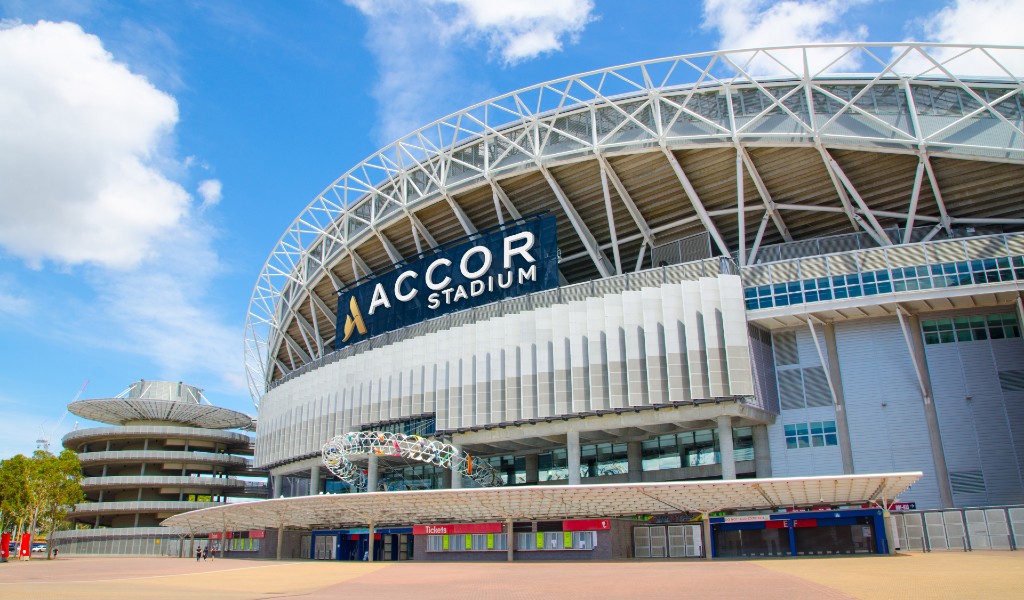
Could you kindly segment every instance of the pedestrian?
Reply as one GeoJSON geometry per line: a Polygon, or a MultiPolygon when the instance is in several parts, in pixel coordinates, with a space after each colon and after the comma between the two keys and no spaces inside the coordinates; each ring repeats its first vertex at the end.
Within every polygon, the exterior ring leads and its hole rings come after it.
{"type": "Polygon", "coordinates": [[[202,554],[202,550],[201,547],[197,547],[196,550],[196,559],[198,563],[200,559],[202,554]]]}
{"type": "Polygon", "coordinates": [[[59,549],[55,547],[53,549],[53,559],[56,559],[58,555],[59,549]]]}
{"type": "Polygon", "coordinates": [[[204,563],[207,558],[208,553],[208,549],[207,547],[203,547],[202,552],[202,556],[204,563]]]}

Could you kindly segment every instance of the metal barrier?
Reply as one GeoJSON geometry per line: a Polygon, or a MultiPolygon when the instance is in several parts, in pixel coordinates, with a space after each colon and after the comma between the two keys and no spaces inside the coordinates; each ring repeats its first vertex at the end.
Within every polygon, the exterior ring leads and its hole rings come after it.
{"type": "Polygon", "coordinates": [[[1024,507],[986,507],[892,513],[893,544],[898,550],[927,552],[952,550],[961,551],[984,550],[1016,550],[1024,546],[1024,507]]]}

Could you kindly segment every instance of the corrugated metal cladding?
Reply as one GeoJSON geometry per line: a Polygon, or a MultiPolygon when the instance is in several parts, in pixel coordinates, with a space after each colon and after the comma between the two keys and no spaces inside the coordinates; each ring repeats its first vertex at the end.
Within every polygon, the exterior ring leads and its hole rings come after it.
{"type": "Polygon", "coordinates": [[[906,340],[896,317],[835,324],[836,338],[855,473],[865,473],[897,471],[907,469],[923,471],[924,475],[909,491],[901,495],[900,500],[916,502],[919,509],[940,507],[940,501],[921,391],[906,340]]]}
{"type": "Polygon", "coordinates": [[[740,278],[732,274],[671,283],[574,301],[470,323],[373,349],[306,373],[268,392],[261,403],[259,417],[261,440],[255,461],[260,466],[316,452],[330,436],[359,428],[362,424],[436,413],[438,431],[494,425],[602,410],[740,396],[753,397],[755,387],[740,278]]]}
{"type": "Polygon", "coordinates": [[[1024,483],[1020,468],[1024,461],[1024,386],[1020,385],[1021,368],[1024,363],[1024,341],[1020,338],[980,339],[926,345],[926,355],[933,386],[943,445],[955,504],[959,506],[974,506],[1024,503],[1024,483]]]}
{"type": "MultiPolygon", "coordinates": [[[[954,505],[963,507],[1024,503],[1024,376],[1024,341],[1020,338],[974,340],[925,345],[925,349],[954,505]]],[[[874,318],[836,324],[836,339],[855,473],[920,470],[926,475],[900,498],[904,501],[917,503],[920,509],[940,508],[940,501],[923,399],[907,345],[897,318],[874,318]]],[[[786,447],[784,425],[838,419],[809,328],[772,333],[781,413],[778,420],[768,428],[773,474],[780,476],[815,475],[843,472],[838,446],[786,447]]],[[[825,351],[820,330],[819,342],[825,351]]]]}
{"type": "Polygon", "coordinates": [[[836,415],[821,363],[808,328],[776,332],[772,336],[778,380],[778,394],[782,410],[776,422],[768,427],[773,476],[806,476],[843,472],[842,459],[838,446],[816,446],[788,449],[785,437],[785,424],[804,424],[823,421],[835,421],[836,415]]]}

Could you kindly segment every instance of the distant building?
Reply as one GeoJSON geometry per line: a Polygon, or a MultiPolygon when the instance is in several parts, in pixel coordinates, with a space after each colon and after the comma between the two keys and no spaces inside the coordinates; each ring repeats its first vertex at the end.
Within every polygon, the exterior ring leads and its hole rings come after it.
{"type": "Polygon", "coordinates": [[[178,555],[192,550],[186,533],[158,526],[160,521],[175,514],[226,503],[231,498],[262,498],[268,495],[266,483],[242,478],[266,475],[252,470],[253,438],[245,431],[254,429],[253,419],[244,413],[208,404],[199,388],[179,382],[139,380],[116,398],[78,400],[67,407],[71,414],[112,426],[73,430],[62,439],[63,446],[77,452],[82,465],[86,500],[69,511],[68,520],[91,528],[55,532],[52,542],[66,554],[178,555]]]}

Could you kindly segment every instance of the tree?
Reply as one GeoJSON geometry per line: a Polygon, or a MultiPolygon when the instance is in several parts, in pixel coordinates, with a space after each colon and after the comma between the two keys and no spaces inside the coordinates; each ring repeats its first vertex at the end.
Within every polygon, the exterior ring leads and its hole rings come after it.
{"type": "MultiPolygon", "coordinates": [[[[34,472],[35,478],[32,484],[36,492],[35,526],[43,525],[47,532],[47,540],[51,539],[54,531],[68,527],[66,519],[68,510],[85,498],[81,485],[81,466],[76,452],[66,449],[56,456],[45,452],[37,451],[34,456],[36,468],[34,472]]],[[[52,556],[53,544],[48,544],[48,558],[52,556]]]]}
{"type": "Polygon", "coordinates": [[[27,509],[29,502],[29,479],[27,474],[29,469],[29,459],[20,454],[0,462],[0,532],[10,532],[14,534],[14,540],[19,539],[28,515],[27,509]]]}
{"type": "Polygon", "coordinates": [[[41,525],[51,537],[53,532],[68,525],[65,520],[68,509],[85,497],[81,487],[81,467],[76,453],[65,449],[57,456],[41,450],[35,452],[30,459],[20,454],[0,463],[0,525],[5,530],[10,527],[19,536],[23,530],[35,536],[41,525]]]}

